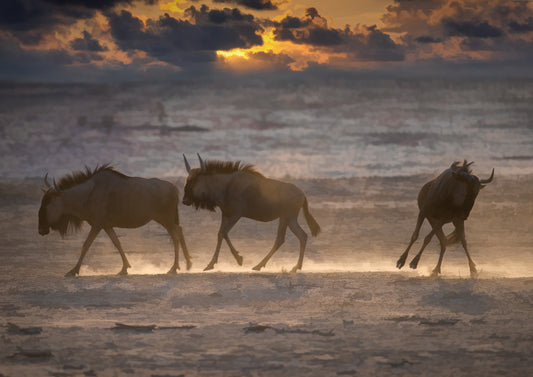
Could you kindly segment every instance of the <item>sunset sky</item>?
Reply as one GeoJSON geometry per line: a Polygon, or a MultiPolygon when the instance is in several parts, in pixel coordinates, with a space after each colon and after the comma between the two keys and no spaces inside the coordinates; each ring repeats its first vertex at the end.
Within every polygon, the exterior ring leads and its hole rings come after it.
{"type": "Polygon", "coordinates": [[[485,72],[531,76],[533,57],[533,2],[523,0],[205,0],[1,0],[0,5],[0,80],[94,81],[113,78],[122,80],[221,72],[239,73],[305,71],[320,69],[362,72],[374,71],[427,72],[485,72]]]}

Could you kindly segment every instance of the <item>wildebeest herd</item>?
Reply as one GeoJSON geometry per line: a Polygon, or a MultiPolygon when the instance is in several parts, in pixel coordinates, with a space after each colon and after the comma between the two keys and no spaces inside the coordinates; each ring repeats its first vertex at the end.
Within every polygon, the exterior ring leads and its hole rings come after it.
{"type": "MultiPolygon", "coordinates": [[[[70,231],[78,231],[84,220],[92,227],[83,245],[78,263],[65,275],[70,276],[78,275],[85,254],[100,231],[104,230],[120,253],[123,264],[120,274],[126,274],[130,265],[113,228],[138,228],[153,220],[160,224],[166,229],[173,241],[175,258],[169,273],[175,273],[179,267],[179,248],[181,244],[188,270],[192,264],[180,224],[178,211],[179,195],[178,187],[169,182],[154,178],[149,179],[127,176],[108,165],[101,165],[92,170],[86,167],[84,171],[73,172],[50,184],[46,175],[44,193],[39,211],[39,233],[46,236],[52,228],[63,236],[70,231]]],[[[230,161],[205,161],[198,155],[200,167],[192,169],[184,154],[184,163],[188,173],[182,204],[212,211],[218,207],[222,215],[215,251],[211,260],[203,271],[213,269],[218,260],[221,244],[225,240],[238,264],[242,265],[243,259],[230,241],[229,232],[241,217],[266,222],[279,219],[277,236],[271,251],[252,269],[260,271],[284,242],[287,227],[295,234],[300,244],[299,258],[291,272],[301,270],[308,236],[298,223],[299,213],[301,209],[313,237],[322,230],[310,212],[307,199],[302,190],[292,184],[264,177],[254,166],[230,161]]],[[[423,250],[435,234],[440,242],[440,256],[431,275],[437,276],[441,271],[442,260],[447,246],[460,241],[467,255],[471,276],[477,273],[467,247],[464,226],[480,190],[494,179],[494,168],[488,179],[480,179],[472,173],[471,164],[465,160],[462,164],[455,162],[438,176],[425,184],[420,191],[418,197],[419,216],[409,244],[397,262],[398,269],[403,267],[411,247],[417,239],[424,219],[428,220],[432,229],[424,239],[421,249],[411,262],[409,267],[416,269],[423,250]],[[453,223],[455,230],[446,236],[441,228],[448,223],[453,223]]]]}

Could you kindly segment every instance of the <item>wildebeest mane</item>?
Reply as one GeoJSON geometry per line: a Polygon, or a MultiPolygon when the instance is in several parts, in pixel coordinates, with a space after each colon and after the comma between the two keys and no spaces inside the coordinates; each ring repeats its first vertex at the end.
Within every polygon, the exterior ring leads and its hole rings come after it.
{"type": "Polygon", "coordinates": [[[461,163],[459,161],[455,161],[450,167],[451,170],[457,173],[459,173],[463,172],[469,174],[473,173],[472,172],[472,170],[470,167],[473,163],[473,161],[469,163],[468,164],[467,160],[464,160],[462,166],[458,165],[461,163]]]}
{"type": "Polygon", "coordinates": [[[193,187],[195,187],[197,180],[200,176],[219,174],[231,174],[237,172],[245,172],[263,177],[261,173],[257,171],[254,165],[250,164],[241,164],[241,161],[232,161],[210,160],[205,161],[205,170],[199,172],[185,185],[185,194],[190,197],[196,209],[206,209],[211,211],[215,211],[216,203],[214,199],[207,195],[203,195],[202,197],[196,197],[193,193],[193,187]]]}
{"type": "Polygon", "coordinates": [[[263,176],[256,168],[253,164],[241,164],[241,161],[232,161],[210,160],[206,160],[205,165],[206,169],[200,174],[229,174],[240,171],[258,175],[263,176]]]}
{"type": "Polygon", "coordinates": [[[80,184],[83,184],[95,175],[103,171],[107,171],[112,172],[120,176],[126,177],[124,174],[118,171],[112,166],[108,163],[99,166],[98,165],[92,170],[87,166],[85,166],[85,170],[81,171],[75,171],[60,178],[59,181],[54,183],[54,189],[58,192],[66,190],[80,184]]]}

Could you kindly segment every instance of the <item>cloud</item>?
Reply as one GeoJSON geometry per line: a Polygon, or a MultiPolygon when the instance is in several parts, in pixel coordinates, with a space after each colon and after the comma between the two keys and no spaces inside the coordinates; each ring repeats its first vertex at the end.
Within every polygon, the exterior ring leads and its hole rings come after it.
{"type": "Polygon", "coordinates": [[[502,37],[504,34],[502,30],[489,24],[487,21],[480,22],[464,21],[456,21],[452,19],[445,19],[442,21],[447,36],[453,36],[474,37],[479,38],[491,38],[502,37]]]}
{"type": "Polygon", "coordinates": [[[510,30],[510,33],[514,33],[518,34],[527,33],[533,31],[533,16],[531,16],[525,20],[526,21],[522,23],[520,22],[514,21],[510,21],[508,25],[510,30]]]}
{"type": "Polygon", "coordinates": [[[246,8],[257,10],[277,10],[278,6],[269,0],[212,0],[216,3],[228,3],[235,4],[239,6],[242,6],[246,8]]]}
{"type": "Polygon", "coordinates": [[[419,43],[427,44],[434,43],[441,43],[443,40],[440,38],[435,38],[431,36],[426,35],[422,35],[422,36],[415,38],[415,41],[419,43]]]}
{"type": "Polygon", "coordinates": [[[12,77],[17,77],[29,79],[46,75],[52,78],[61,76],[60,68],[66,65],[71,64],[75,61],[71,55],[63,49],[40,50],[30,49],[23,49],[17,41],[12,39],[0,38],[0,78],[5,79],[12,77]]]}
{"type": "Polygon", "coordinates": [[[8,31],[21,42],[28,45],[37,45],[43,38],[43,36],[51,32],[58,26],[68,26],[74,24],[79,20],[92,18],[98,10],[105,10],[110,9],[119,4],[130,4],[133,0],[38,0],[0,0],[0,30],[8,31]]]}
{"type": "Polygon", "coordinates": [[[440,57],[444,59],[468,61],[494,59],[501,60],[509,59],[530,60],[533,47],[533,15],[533,9],[527,2],[511,0],[396,0],[394,4],[388,7],[382,18],[384,32],[401,33],[403,43],[411,61],[421,59],[440,57]]]}
{"type": "Polygon", "coordinates": [[[237,9],[211,10],[206,6],[202,6],[199,10],[192,6],[184,12],[192,21],[173,18],[166,13],[157,20],[150,19],[145,22],[134,16],[128,11],[123,10],[119,13],[109,13],[108,18],[112,36],[115,42],[121,49],[126,51],[137,50],[144,51],[150,56],[165,62],[179,66],[186,66],[197,63],[207,63],[216,61],[216,50],[229,50],[235,48],[249,48],[263,43],[261,36],[257,34],[263,30],[252,15],[243,14],[237,9]]]}
{"type": "Polygon", "coordinates": [[[279,41],[290,41],[297,44],[305,44],[318,48],[322,48],[335,53],[345,53],[349,59],[364,61],[400,61],[404,59],[403,49],[393,41],[389,35],[378,29],[375,25],[359,27],[352,30],[348,27],[341,29],[329,27],[326,19],[321,16],[315,8],[307,8],[305,16],[300,18],[289,16],[274,24],[274,31],[275,39],[279,41]]]}
{"type": "Polygon", "coordinates": [[[91,34],[86,31],[82,31],[83,38],[77,38],[71,41],[70,44],[71,48],[76,51],[80,51],[101,52],[109,50],[107,47],[101,45],[100,42],[92,37],[91,34]]]}

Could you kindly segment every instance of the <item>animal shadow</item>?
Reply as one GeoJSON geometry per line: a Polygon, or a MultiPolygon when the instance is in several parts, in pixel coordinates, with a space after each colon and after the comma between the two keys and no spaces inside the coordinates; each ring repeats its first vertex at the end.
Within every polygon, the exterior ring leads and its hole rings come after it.
{"type": "Polygon", "coordinates": [[[471,280],[462,280],[457,282],[439,281],[437,290],[421,298],[421,303],[445,308],[455,313],[462,313],[472,315],[481,315],[491,310],[495,305],[495,300],[490,296],[483,293],[475,292],[475,281],[471,280]]]}

